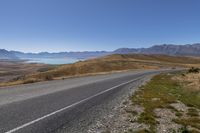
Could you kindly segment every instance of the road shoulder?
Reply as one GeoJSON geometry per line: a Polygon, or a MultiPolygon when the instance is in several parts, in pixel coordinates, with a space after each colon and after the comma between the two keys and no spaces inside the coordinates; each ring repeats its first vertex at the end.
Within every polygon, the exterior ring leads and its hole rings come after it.
{"type": "Polygon", "coordinates": [[[116,109],[117,111],[114,110],[111,114],[105,117],[103,121],[98,121],[98,123],[93,127],[93,131],[89,132],[92,133],[98,132],[101,133],[175,133],[200,133],[200,112],[199,95],[200,93],[199,88],[199,84],[196,83],[199,82],[200,73],[175,72],[167,73],[154,76],[146,85],[142,86],[138,89],[128,98],[122,102],[116,109]]]}
{"type": "MultiPolygon", "coordinates": [[[[134,91],[140,86],[149,80],[152,76],[153,75],[148,75],[137,81],[126,86],[119,92],[110,97],[101,103],[92,107],[80,117],[71,122],[71,124],[66,124],[69,126],[63,126],[62,129],[57,130],[58,133],[75,133],[79,132],[86,133],[95,133],[99,132],[100,133],[106,131],[107,131],[107,129],[111,128],[111,125],[110,124],[114,123],[115,120],[116,122],[116,118],[122,119],[119,117],[124,106],[126,106],[126,104],[127,100],[134,91]]],[[[121,131],[124,129],[122,128],[116,128],[115,130],[121,131]]],[[[114,127],[116,125],[113,125],[113,129],[114,127]]]]}

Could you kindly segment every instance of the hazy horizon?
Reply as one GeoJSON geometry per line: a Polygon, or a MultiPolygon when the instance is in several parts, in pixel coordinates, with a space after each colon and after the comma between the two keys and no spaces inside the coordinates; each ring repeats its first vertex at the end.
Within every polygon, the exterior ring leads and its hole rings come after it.
{"type": "MultiPolygon", "coordinates": [[[[34,53],[34,54],[46,52],[50,53],[54,53],[67,52],[103,52],[103,51],[107,52],[111,52],[121,48],[135,48],[133,47],[121,47],[116,49],[110,50],[92,50],[78,51],[63,51],[65,50],[61,51],[40,51],[36,52],[28,51],[29,52],[25,51],[13,50],[11,48],[11,50],[3,48],[0,48],[0,49],[4,49],[10,51],[14,51],[26,53],[34,53]]],[[[189,45],[196,44],[200,44],[200,43],[196,42],[197,43],[193,43],[181,44],[166,44],[169,45],[184,45],[191,44],[189,45]]],[[[139,47],[134,49],[147,48],[157,45],[163,45],[167,43],[162,43],[164,44],[158,44],[152,45],[148,47],[139,47]]]]}

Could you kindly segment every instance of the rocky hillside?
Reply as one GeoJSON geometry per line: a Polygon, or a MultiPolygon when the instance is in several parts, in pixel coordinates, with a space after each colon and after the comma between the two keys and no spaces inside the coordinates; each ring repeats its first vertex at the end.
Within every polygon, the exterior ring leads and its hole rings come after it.
{"type": "Polygon", "coordinates": [[[131,48],[121,48],[114,51],[114,53],[121,54],[139,53],[142,54],[161,54],[170,55],[187,56],[200,56],[200,43],[196,43],[196,44],[177,45],[170,44],[156,45],[153,46],[149,48],[141,48],[137,49],[131,48]]]}

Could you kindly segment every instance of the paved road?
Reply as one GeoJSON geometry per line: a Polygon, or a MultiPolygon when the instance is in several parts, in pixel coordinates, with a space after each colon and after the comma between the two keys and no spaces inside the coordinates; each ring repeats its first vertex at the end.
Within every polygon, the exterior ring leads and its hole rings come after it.
{"type": "Polygon", "coordinates": [[[76,78],[46,82],[37,83],[26,85],[21,85],[13,87],[0,88],[0,133],[44,133],[53,132],[63,125],[66,125],[66,123],[76,118],[80,112],[83,112],[93,105],[98,104],[98,101],[102,101],[111,95],[122,89],[127,85],[136,81],[148,75],[158,73],[158,71],[146,71],[132,72],[128,71],[130,72],[125,72],[86,77],[76,78]]]}

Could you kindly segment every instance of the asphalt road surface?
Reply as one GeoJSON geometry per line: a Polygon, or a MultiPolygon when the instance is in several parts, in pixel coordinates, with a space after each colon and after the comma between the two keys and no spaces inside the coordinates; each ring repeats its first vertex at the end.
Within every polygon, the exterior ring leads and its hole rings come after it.
{"type": "Polygon", "coordinates": [[[32,84],[22,85],[10,87],[0,88],[0,133],[45,133],[54,132],[61,127],[71,121],[79,117],[80,113],[84,114],[84,110],[85,111],[92,106],[96,105],[99,101],[103,102],[107,98],[121,90],[126,86],[135,82],[151,74],[155,74],[160,71],[130,71],[128,72],[124,72],[101,75],[67,79],[65,80],[57,80],[53,81],[36,83],[32,84]]]}

